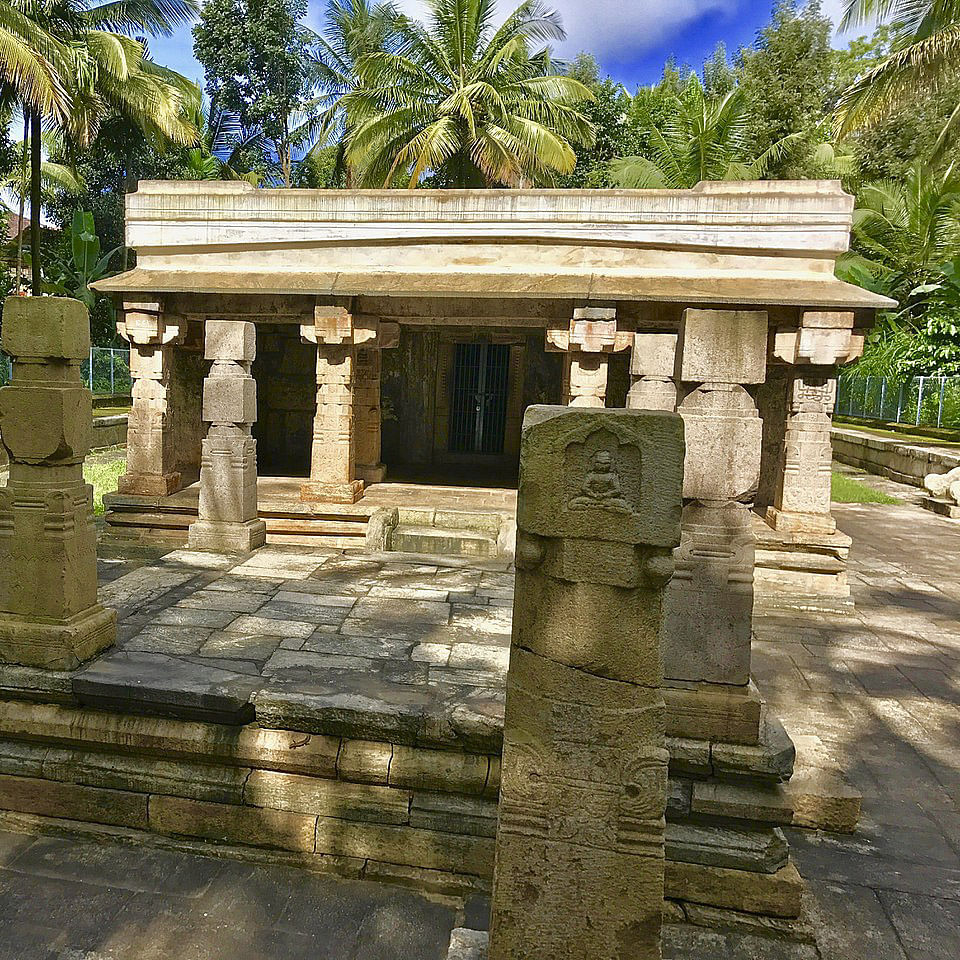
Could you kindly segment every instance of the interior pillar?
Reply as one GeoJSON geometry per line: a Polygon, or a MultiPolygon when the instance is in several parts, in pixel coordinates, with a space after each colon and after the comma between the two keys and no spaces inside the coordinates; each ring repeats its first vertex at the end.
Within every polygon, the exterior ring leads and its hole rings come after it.
{"type": "Polygon", "coordinates": [[[186,319],[165,314],[159,302],[124,303],[117,325],[118,333],[130,343],[130,373],[133,380],[131,412],[128,417],[126,473],[118,479],[119,493],[156,497],[166,496],[181,488],[181,474],[176,468],[178,457],[172,426],[174,412],[170,409],[173,356],[174,345],[182,342],[186,334],[186,319]]]}
{"type": "Polygon", "coordinates": [[[627,397],[627,408],[675,411],[677,403],[677,386],[674,378],[678,336],[673,333],[635,333],[633,339],[630,361],[630,375],[631,383],[627,397]]]}
{"type": "Polygon", "coordinates": [[[257,420],[256,383],[250,372],[255,353],[256,326],[248,321],[208,320],[205,326],[205,358],[214,362],[203,386],[203,420],[211,424],[202,445],[198,520],[189,527],[190,548],[223,552],[247,552],[263,545],[266,539],[266,525],[258,518],[257,494],[256,442],[252,436],[252,424],[257,420]]]}
{"type": "Polygon", "coordinates": [[[386,474],[386,468],[381,459],[381,438],[382,428],[381,405],[381,386],[382,350],[398,346],[399,340],[399,323],[380,323],[376,339],[366,343],[356,351],[354,403],[356,445],[356,476],[366,484],[382,482],[386,474]]]}
{"type": "Polygon", "coordinates": [[[546,329],[546,350],[564,353],[563,392],[565,406],[603,408],[606,402],[608,359],[610,353],[628,349],[632,342],[632,334],[617,330],[616,312],[613,307],[576,307],[568,327],[546,329]]]}

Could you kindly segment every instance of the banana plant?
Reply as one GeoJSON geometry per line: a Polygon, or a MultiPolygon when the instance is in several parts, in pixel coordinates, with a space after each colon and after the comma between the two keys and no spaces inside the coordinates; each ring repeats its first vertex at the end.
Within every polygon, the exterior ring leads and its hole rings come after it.
{"type": "Polygon", "coordinates": [[[46,285],[48,292],[81,300],[92,311],[99,297],[91,288],[91,284],[109,275],[111,260],[123,249],[120,245],[101,255],[101,243],[96,233],[93,214],[87,211],[76,211],[70,227],[68,254],[51,263],[51,276],[46,285]]]}

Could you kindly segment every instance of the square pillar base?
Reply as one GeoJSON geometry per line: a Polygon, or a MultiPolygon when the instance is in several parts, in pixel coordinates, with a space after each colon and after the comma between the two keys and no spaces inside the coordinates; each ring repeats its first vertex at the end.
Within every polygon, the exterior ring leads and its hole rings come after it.
{"type": "Polygon", "coordinates": [[[304,481],[301,485],[300,494],[301,500],[308,501],[342,503],[353,504],[363,497],[364,480],[360,479],[351,481],[340,483],[333,483],[311,480],[304,481]]]}
{"type": "Polygon", "coordinates": [[[363,482],[366,485],[383,482],[386,476],[387,470],[386,465],[381,463],[367,465],[361,464],[356,465],[356,471],[358,476],[363,482]]]}
{"type": "Polygon", "coordinates": [[[125,474],[120,476],[118,480],[118,493],[142,496],[159,497],[169,496],[181,488],[182,477],[178,471],[170,474],[125,474]]]}
{"type": "Polygon", "coordinates": [[[70,670],[114,644],[116,637],[116,611],[97,604],[68,619],[63,620],[41,619],[29,619],[16,614],[0,613],[0,662],[57,670],[70,670]]]}
{"type": "Polygon", "coordinates": [[[800,534],[830,535],[836,532],[837,528],[835,519],[829,514],[786,511],[771,506],[767,508],[766,519],[773,529],[784,532],[800,534]]]}
{"type": "Polygon", "coordinates": [[[264,520],[254,519],[243,522],[214,521],[198,520],[190,525],[188,533],[188,547],[194,550],[223,553],[248,553],[264,545],[266,538],[266,526],[264,520]]]}

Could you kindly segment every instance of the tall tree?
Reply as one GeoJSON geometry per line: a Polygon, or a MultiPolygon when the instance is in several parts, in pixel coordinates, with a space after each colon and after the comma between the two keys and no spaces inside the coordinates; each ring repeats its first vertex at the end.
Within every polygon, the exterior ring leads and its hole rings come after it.
{"type": "Polygon", "coordinates": [[[345,106],[347,96],[358,88],[357,64],[365,55],[396,49],[401,16],[393,3],[367,0],[327,0],[324,34],[314,47],[315,73],[321,92],[314,105],[316,131],[314,153],[334,146],[334,178],[341,173],[348,188],[353,186],[354,177],[352,168],[346,163],[345,142],[349,134],[349,120],[345,106]]]}
{"type": "Polygon", "coordinates": [[[406,18],[400,23],[400,49],[362,56],[355,69],[361,88],[345,99],[352,127],[347,146],[348,161],[356,164],[365,183],[388,185],[399,174],[413,187],[430,174],[438,184],[461,187],[547,183],[557,174],[570,173],[576,165],[575,143],[592,144],[593,128],[581,109],[592,97],[583,83],[553,70],[548,51],[540,45],[565,37],[559,16],[537,0],[526,0],[496,29],[494,0],[429,0],[427,25],[406,18]]]}
{"type": "Polygon", "coordinates": [[[129,3],[110,0],[96,6],[85,0],[0,0],[0,71],[6,96],[15,100],[29,117],[29,138],[31,145],[31,249],[34,292],[41,287],[40,224],[42,169],[41,139],[44,121],[58,131],[64,139],[82,146],[92,141],[105,117],[115,112],[155,135],[186,142],[196,134],[181,112],[193,86],[177,74],[151,63],[142,44],[132,34],[167,34],[193,16],[196,0],[138,0],[129,3]]]}
{"type": "Polygon", "coordinates": [[[193,31],[195,56],[205,68],[207,94],[220,109],[235,113],[246,130],[261,132],[273,145],[279,161],[285,186],[290,186],[295,151],[302,146],[304,112],[311,103],[316,81],[313,62],[308,52],[316,36],[301,22],[307,11],[307,0],[207,0],[193,31]]]}
{"type": "Polygon", "coordinates": [[[769,23],[760,31],[753,47],[741,49],[738,57],[737,80],[747,102],[749,150],[758,156],[788,136],[792,136],[789,146],[769,167],[769,176],[776,177],[808,175],[807,163],[815,146],[827,136],[823,123],[837,93],[834,78],[834,54],[830,42],[833,24],[822,14],[819,0],[810,0],[799,10],[793,0],[778,0],[769,23]]]}
{"type": "Polygon", "coordinates": [[[709,96],[696,73],[690,75],[682,92],[674,98],[673,109],[662,126],[652,126],[648,131],[649,155],[618,158],[611,163],[611,178],[616,185],[627,188],[690,188],[705,180],[739,180],[760,178],[782,157],[796,134],[788,134],[758,155],[751,153],[745,98],[741,89],[737,88],[722,96],[709,96]]]}
{"type": "Polygon", "coordinates": [[[591,93],[593,99],[582,104],[581,111],[593,126],[595,139],[591,146],[578,146],[576,167],[571,173],[558,176],[555,185],[567,188],[599,188],[609,186],[609,163],[615,156],[636,152],[638,147],[635,124],[631,124],[629,114],[631,98],[622,84],[617,83],[608,76],[601,79],[599,66],[592,54],[580,53],[567,69],[567,75],[583,84],[591,93]]]}
{"type": "Polygon", "coordinates": [[[840,97],[836,113],[836,128],[839,136],[893,115],[922,93],[941,92],[946,86],[953,89],[951,111],[940,132],[935,152],[942,154],[956,139],[960,126],[960,89],[957,85],[957,76],[960,69],[960,4],[955,0],[848,0],[841,27],[849,27],[875,18],[892,23],[892,36],[889,54],[879,63],[856,78],[840,97]]]}

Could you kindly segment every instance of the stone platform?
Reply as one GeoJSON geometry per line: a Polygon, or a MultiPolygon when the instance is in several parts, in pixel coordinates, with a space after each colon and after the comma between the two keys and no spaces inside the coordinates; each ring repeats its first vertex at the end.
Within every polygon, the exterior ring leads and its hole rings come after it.
{"type": "MultiPolygon", "coordinates": [[[[471,528],[486,532],[492,521],[513,517],[516,512],[516,493],[514,489],[390,482],[371,483],[365,489],[363,498],[353,504],[301,500],[302,477],[257,477],[258,514],[266,523],[269,544],[293,543],[330,548],[363,548],[371,517],[386,510],[404,510],[410,514],[407,527],[435,527],[441,534],[471,528]]],[[[195,482],[166,497],[115,493],[105,495],[107,533],[114,539],[174,545],[186,544],[188,526],[198,518],[199,482],[195,482]]],[[[437,553],[449,546],[449,542],[438,544],[437,553]]]]}
{"type": "MultiPolygon", "coordinates": [[[[513,573],[507,560],[462,560],[268,546],[243,559],[175,550],[155,561],[105,560],[101,600],[119,609],[119,644],[76,674],[0,667],[0,809],[238,846],[287,851],[333,870],[364,868],[364,874],[458,894],[487,890],[492,874],[502,736],[504,686],[510,641],[513,573]]],[[[793,769],[794,747],[775,719],[767,718],[757,746],[679,736],[691,691],[667,688],[671,755],[667,880],[667,897],[721,910],[792,919],[800,913],[802,885],[779,829],[812,806],[785,783],[793,769]]]]}

